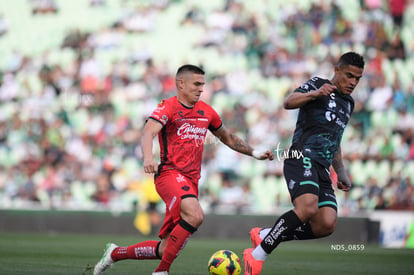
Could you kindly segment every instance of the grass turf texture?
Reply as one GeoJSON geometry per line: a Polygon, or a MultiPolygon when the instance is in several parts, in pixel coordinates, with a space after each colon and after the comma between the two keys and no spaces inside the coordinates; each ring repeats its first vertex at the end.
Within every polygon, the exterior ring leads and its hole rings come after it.
{"type": "MultiPolygon", "coordinates": [[[[92,269],[84,271],[88,265],[92,268],[102,255],[106,243],[111,241],[121,245],[133,244],[143,240],[141,237],[125,236],[82,235],[56,234],[5,233],[0,232],[0,274],[39,274],[43,275],[74,274],[92,274],[92,269]]],[[[263,267],[262,274],[354,274],[414,274],[414,250],[400,249],[386,249],[375,246],[365,246],[363,251],[346,252],[342,250],[334,250],[331,243],[320,241],[294,241],[284,243],[268,258],[263,267]]],[[[247,233],[245,240],[225,240],[192,238],[185,249],[174,263],[171,269],[171,275],[186,275],[207,274],[207,263],[212,253],[219,249],[231,249],[241,258],[243,249],[250,246],[247,233]]],[[[105,273],[121,275],[132,274],[151,274],[160,261],[140,261],[128,260],[117,263],[105,273]]]]}

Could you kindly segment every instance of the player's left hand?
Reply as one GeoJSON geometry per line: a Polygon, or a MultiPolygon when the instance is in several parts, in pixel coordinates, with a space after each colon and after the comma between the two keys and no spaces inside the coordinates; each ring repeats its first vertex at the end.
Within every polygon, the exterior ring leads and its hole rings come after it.
{"type": "Polygon", "coordinates": [[[343,191],[348,192],[351,188],[352,184],[348,176],[344,167],[341,167],[336,170],[338,180],[337,183],[338,188],[343,191]]]}
{"type": "Polygon", "coordinates": [[[268,150],[253,150],[252,155],[255,158],[259,160],[263,160],[267,159],[272,160],[274,159],[274,153],[272,151],[268,150]]]}

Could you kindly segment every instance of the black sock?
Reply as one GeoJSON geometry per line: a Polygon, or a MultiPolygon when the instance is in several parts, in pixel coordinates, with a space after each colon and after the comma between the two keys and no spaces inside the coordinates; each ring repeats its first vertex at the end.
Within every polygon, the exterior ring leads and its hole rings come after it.
{"type": "Polygon", "coordinates": [[[273,227],[270,231],[265,237],[261,243],[262,249],[269,255],[279,244],[279,243],[283,241],[283,235],[289,236],[299,226],[304,223],[301,221],[293,210],[291,210],[280,216],[273,227]]]}
{"type": "Polygon", "coordinates": [[[313,233],[310,225],[309,222],[297,227],[293,232],[292,231],[289,235],[285,234],[282,235],[282,241],[298,240],[302,240],[315,239],[316,237],[313,233]]]}

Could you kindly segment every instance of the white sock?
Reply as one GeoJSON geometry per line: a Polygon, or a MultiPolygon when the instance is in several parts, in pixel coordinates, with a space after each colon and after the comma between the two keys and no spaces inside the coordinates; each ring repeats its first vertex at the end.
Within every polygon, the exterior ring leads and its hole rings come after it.
{"type": "Polygon", "coordinates": [[[260,232],[259,234],[261,239],[263,240],[268,233],[269,233],[272,228],[263,228],[260,232]]]}
{"type": "Polygon", "coordinates": [[[258,245],[252,252],[252,256],[257,260],[263,261],[266,260],[267,255],[268,255],[263,249],[261,246],[262,245],[258,245]]]}

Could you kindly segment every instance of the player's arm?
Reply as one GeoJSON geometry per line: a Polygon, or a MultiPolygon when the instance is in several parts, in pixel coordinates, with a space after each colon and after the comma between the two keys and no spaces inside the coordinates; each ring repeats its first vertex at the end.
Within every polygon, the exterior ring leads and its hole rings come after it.
{"type": "Polygon", "coordinates": [[[215,136],[219,138],[222,142],[232,149],[238,152],[242,153],[246,155],[253,156],[254,158],[262,160],[267,159],[274,160],[274,155],[270,150],[263,151],[255,150],[249,145],[239,137],[232,133],[223,125],[220,128],[212,132],[215,136]]]}
{"type": "Polygon", "coordinates": [[[317,98],[323,96],[327,96],[333,91],[337,88],[336,87],[327,83],[323,84],[319,89],[304,93],[299,91],[295,91],[289,94],[284,101],[283,105],[285,109],[294,109],[299,108],[303,106],[309,102],[316,99],[317,98]]]}
{"type": "Polygon", "coordinates": [[[155,174],[158,170],[158,163],[154,160],[153,155],[153,140],[161,130],[163,126],[161,123],[150,118],[145,125],[142,135],[141,140],[141,144],[143,155],[143,162],[144,170],[146,173],[155,174]]]}
{"type": "Polygon", "coordinates": [[[348,176],[342,160],[341,146],[340,145],[335,155],[333,160],[332,165],[334,169],[337,174],[338,179],[337,180],[337,184],[338,188],[346,192],[350,190],[352,184],[348,176]]]}

